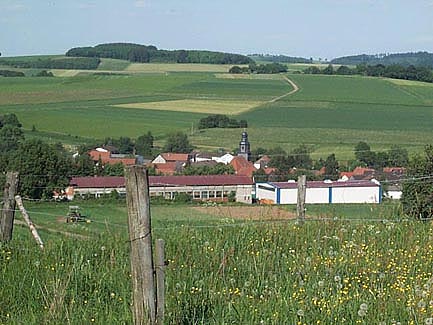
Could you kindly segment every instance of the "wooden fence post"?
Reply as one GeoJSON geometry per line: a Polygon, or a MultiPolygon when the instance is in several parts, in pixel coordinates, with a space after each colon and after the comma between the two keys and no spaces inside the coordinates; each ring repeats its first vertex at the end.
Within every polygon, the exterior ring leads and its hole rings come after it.
{"type": "Polygon", "coordinates": [[[305,209],[306,189],[306,175],[302,175],[298,177],[297,190],[297,216],[299,223],[304,223],[305,219],[305,209]]]}
{"type": "Polygon", "coordinates": [[[156,253],[155,251],[156,259],[156,278],[157,300],[156,298],[157,304],[157,313],[156,311],[157,323],[158,325],[164,323],[165,301],[165,266],[166,268],[164,248],[165,244],[164,239],[158,239],[156,242],[156,253]]]}
{"type": "Polygon", "coordinates": [[[156,305],[153,261],[152,250],[150,204],[148,177],[147,170],[141,166],[130,166],[125,168],[126,192],[126,196],[128,212],[128,219],[129,235],[131,251],[131,269],[133,293],[133,317],[135,325],[142,324],[156,324],[156,305]]]}
{"type": "Polygon", "coordinates": [[[16,202],[25,221],[29,227],[30,230],[37,243],[40,247],[42,249],[44,249],[44,245],[35,227],[23,205],[21,197],[18,194],[15,198],[16,202]]]}
{"type": "Polygon", "coordinates": [[[15,199],[15,195],[18,185],[18,172],[7,172],[3,200],[3,204],[0,217],[0,241],[6,242],[12,240],[13,227],[15,212],[15,206],[16,208],[15,199]]]}

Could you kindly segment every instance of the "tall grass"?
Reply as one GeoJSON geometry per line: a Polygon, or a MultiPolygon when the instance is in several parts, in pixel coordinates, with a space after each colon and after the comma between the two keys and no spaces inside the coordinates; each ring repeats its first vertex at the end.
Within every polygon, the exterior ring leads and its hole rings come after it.
{"type": "MultiPolygon", "coordinates": [[[[306,222],[302,227],[293,221],[236,223],[203,217],[196,223],[187,223],[189,213],[195,210],[187,206],[154,206],[155,225],[152,237],[166,240],[166,257],[169,262],[166,271],[166,324],[305,324],[428,324],[433,314],[433,275],[431,267],[433,260],[433,227],[431,223],[392,220],[393,209],[371,212],[379,221],[339,220],[306,222]]],[[[47,244],[44,253],[31,241],[26,229],[16,227],[13,242],[0,246],[0,323],[23,323],[118,324],[131,322],[131,292],[129,270],[129,245],[125,228],[109,225],[126,219],[123,206],[108,204],[106,211],[106,227],[99,227],[98,223],[85,224],[96,229],[91,239],[74,239],[41,230],[47,244]]],[[[363,217],[361,208],[341,208],[336,207],[332,213],[343,215],[357,212],[363,217]]],[[[36,206],[27,208],[34,211],[36,206]]]]}

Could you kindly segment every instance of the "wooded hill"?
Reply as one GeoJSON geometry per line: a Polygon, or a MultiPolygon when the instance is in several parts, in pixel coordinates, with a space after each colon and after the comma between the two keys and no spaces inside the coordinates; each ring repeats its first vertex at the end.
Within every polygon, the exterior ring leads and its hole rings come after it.
{"type": "Polygon", "coordinates": [[[248,64],[254,61],[243,55],[219,52],[194,50],[161,50],[154,46],[150,45],[149,46],[130,43],[110,43],[97,45],[93,47],[79,47],[70,49],[66,52],[66,56],[75,57],[85,57],[108,58],[127,60],[134,62],[146,63],[150,62],[161,63],[197,63],[220,64],[248,64]]]}
{"type": "Polygon", "coordinates": [[[312,58],[309,59],[301,57],[294,57],[283,55],[258,54],[252,54],[247,56],[254,61],[274,62],[275,63],[302,63],[306,64],[309,63],[313,63],[313,62],[312,58]]]}
{"type": "Polygon", "coordinates": [[[86,58],[87,57],[78,58],[56,57],[47,57],[41,58],[37,57],[33,58],[29,57],[16,57],[14,58],[0,58],[0,65],[9,66],[16,68],[27,69],[78,69],[93,70],[97,68],[100,63],[100,59],[92,57],[86,58]]]}
{"type": "Polygon", "coordinates": [[[367,55],[367,54],[348,56],[333,59],[330,63],[334,64],[349,65],[356,65],[363,64],[374,65],[381,64],[386,66],[391,65],[396,65],[409,66],[411,65],[419,67],[420,66],[433,68],[433,53],[423,52],[410,52],[406,53],[386,54],[367,55]]]}

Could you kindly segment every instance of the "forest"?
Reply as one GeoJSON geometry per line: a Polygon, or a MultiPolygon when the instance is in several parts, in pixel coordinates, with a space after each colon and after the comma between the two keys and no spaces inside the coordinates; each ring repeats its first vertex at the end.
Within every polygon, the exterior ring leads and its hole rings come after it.
{"type": "Polygon", "coordinates": [[[17,68],[26,69],[30,68],[35,69],[76,69],[93,70],[97,68],[100,63],[100,58],[91,58],[81,57],[79,58],[39,58],[34,60],[22,59],[11,59],[3,58],[0,60],[0,64],[17,68]]]}
{"type": "Polygon", "coordinates": [[[386,66],[391,65],[401,65],[406,67],[411,65],[419,67],[421,66],[426,67],[433,68],[433,53],[424,52],[410,52],[406,53],[384,54],[369,55],[365,54],[341,57],[331,60],[331,64],[354,65],[363,64],[374,65],[381,64],[386,66]]]}
{"type": "Polygon", "coordinates": [[[315,66],[311,66],[304,70],[304,73],[309,74],[341,75],[359,75],[377,77],[384,77],[388,78],[409,80],[427,82],[433,82],[433,73],[430,68],[422,67],[416,67],[412,65],[407,67],[400,65],[395,65],[397,64],[386,66],[381,64],[373,65],[359,64],[354,68],[350,68],[344,65],[340,66],[336,69],[331,64],[326,67],[327,68],[321,69],[315,66]]]}
{"type": "Polygon", "coordinates": [[[79,47],[70,49],[66,52],[66,56],[73,57],[84,57],[109,58],[127,60],[131,62],[147,63],[151,62],[164,63],[196,63],[219,64],[248,64],[254,61],[243,55],[219,52],[194,50],[175,50],[171,51],[158,49],[157,47],[150,45],[149,46],[129,43],[110,43],[108,44],[100,44],[93,47],[79,47]]]}

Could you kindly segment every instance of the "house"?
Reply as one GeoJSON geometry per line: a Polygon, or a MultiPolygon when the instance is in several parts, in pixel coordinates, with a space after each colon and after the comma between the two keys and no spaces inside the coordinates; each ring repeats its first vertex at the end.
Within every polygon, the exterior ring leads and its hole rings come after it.
{"type": "Polygon", "coordinates": [[[228,153],[225,154],[221,156],[213,156],[212,159],[218,163],[222,163],[226,164],[226,165],[230,163],[234,157],[232,154],[228,153]]]}
{"type": "Polygon", "coordinates": [[[230,163],[233,167],[236,175],[245,176],[252,178],[253,172],[257,171],[252,162],[247,161],[244,156],[237,156],[232,159],[230,163]]]}
{"type": "MultiPolygon", "coordinates": [[[[234,195],[236,202],[251,203],[252,199],[253,182],[250,177],[231,175],[204,175],[202,176],[149,176],[149,191],[151,196],[162,196],[168,199],[173,199],[177,193],[187,193],[195,200],[214,201],[227,202],[230,195],[234,195]]],[[[91,195],[97,197],[110,193],[115,190],[120,194],[125,194],[126,192],[124,177],[73,177],[70,182],[70,187],[72,187],[75,195],[91,195]]]]}
{"type": "Polygon", "coordinates": [[[128,155],[121,154],[115,153],[107,149],[103,148],[96,148],[94,149],[89,151],[88,153],[92,160],[96,163],[102,162],[102,164],[114,164],[121,163],[124,165],[132,165],[137,164],[137,157],[131,157],[128,155]]]}
{"type": "MultiPolygon", "coordinates": [[[[332,181],[327,180],[323,181],[313,181],[307,182],[306,195],[306,203],[312,204],[321,203],[381,203],[382,199],[382,188],[379,182],[375,180],[343,181],[332,181]]],[[[256,183],[255,192],[256,197],[259,202],[271,204],[297,204],[297,183],[294,181],[287,182],[278,182],[256,183]]]]}
{"type": "Polygon", "coordinates": [[[383,177],[388,185],[386,189],[386,195],[388,198],[397,200],[401,198],[402,194],[402,188],[401,184],[406,174],[406,169],[403,167],[384,167],[383,170],[383,177]]]}
{"type": "Polygon", "coordinates": [[[181,153],[161,153],[151,162],[154,164],[162,164],[171,162],[175,162],[188,163],[190,159],[190,155],[189,154],[181,153]]]}
{"type": "Polygon", "coordinates": [[[190,154],[178,153],[160,153],[148,166],[154,168],[156,173],[162,175],[173,175],[177,173],[181,173],[184,167],[188,164],[191,157],[190,154]]]}
{"type": "Polygon", "coordinates": [[[376,170],[372,168],[361,167],[357,167],[351,172],[341,172],[340,174],[340,178],[346,180],[370,180],[376,177],[376,170]]]}
{"type": "Polygon", "coordinates": [[[264,155],[255,162],[254,163],[254,167],[257,169],[264,169],[268,168],[269,163],[271,159],[269,156],[265,155],[264,155]]]}

